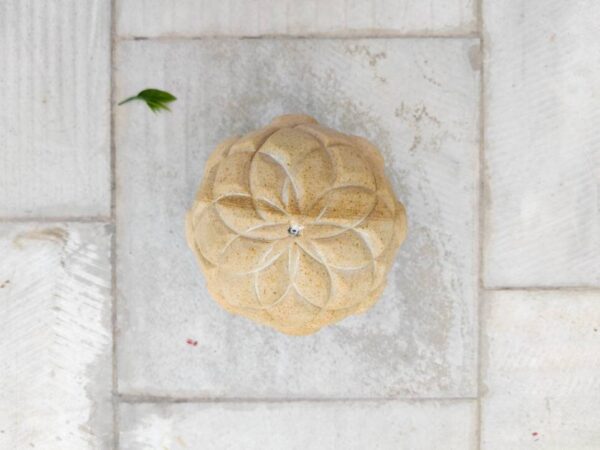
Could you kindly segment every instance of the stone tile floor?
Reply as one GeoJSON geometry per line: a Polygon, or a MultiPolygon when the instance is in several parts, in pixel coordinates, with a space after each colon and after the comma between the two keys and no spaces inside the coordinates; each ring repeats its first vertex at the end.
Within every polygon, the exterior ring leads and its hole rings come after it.
{"type": "Polygon", "coordinates": [[[213,2],[208,0],[6,0],[0,3],[0,88],[6,103],[0,124],[0,450],[8,449],[469,449],[600,449],[600,130],[600,52],[599,3],[592,0],[394,0],[266,0],[213,2]],[[190,204],[208,154],[220,139],[258,127],[282,112],[306,112],[329,126],[368,137],[382,149],[396,193],[408,207],[409,235],[398,256],[383,297],[372,310],[308,337],[288,337],[224,312],[209,297],[183,237],[183,213],[190,204]],[[179,97],[171,113],[154,115],[141,103],[115,107],[117,101],[148,87],[164,88],[179,97]]]}

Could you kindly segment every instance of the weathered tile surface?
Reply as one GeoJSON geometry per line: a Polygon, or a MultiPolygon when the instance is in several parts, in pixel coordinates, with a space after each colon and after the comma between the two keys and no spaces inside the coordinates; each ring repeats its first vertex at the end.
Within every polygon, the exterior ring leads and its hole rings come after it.
{"type": "Polygon", "coordinates": [[[105,224],[42,224],[0,225],[0,449],[45,449],[78,450],[111,448],[112,428],[111,389],[112,385],[110,272],[109,261],[110,235],[105,224]]]}
{"type": "Polygon", "coordinates": [[[110,137],[109,133],[110,115],[110,0],[52,0],[39,2],[34,0],[7,0],[0,2],[0,89],[3,107],[0,115],[0,217],[37,217],[108,216],[110,209],[110,137]]]}
{"type": "Polygon", "coordinates": [[[124,449],[134,450],[167,448],[173,450],[200,448],[259,450],[315,450],[332,449],[429,450],[433,449],[466,450],[475,449],[476,410],[474,401],[454,401],[450,402],[325,402],[183,404],[159,405],[147,404],[121,405],[122,424],[120,441],[124,449]]]}
{"type": "Polygon", "coordinates": [[[524,449],[597,449],[600,442],[600,391],[598,387],[600,370],[600,294],[562,291],[532,292],[513,291],[492,294],[487,300],[484,315],[484,353],[483,370],[484,398],[482,408],[482,448],[487,450],[524,449]]]}
{"type": "Polygon", "coordinates": [[[141,103],[126,104],[117,110],[117,265],[120,314],[119,371],[121,392],[136,394],[223,397],[427,397],[475,395],[476,378],[476,275],[478,70],[472,57],[479,51],[475,40],[229,40],[186,41],[132,41],[119,44],[117,86],[119,99],[149,86],[166,88],[179,97],[170,114],[154,115],[141,103]],[[372,310],[309,337],[289,337],[224,312],[208,297],[202,277],[184,238],[184,214],[193,199],[207,156],[220,139],[262,126],[275,115],[287,112],[305,112],[336,129],[367,136],[382,148],[398,196],[407,206],[409,231],[382,299],[372,310]],[[187,338],[199,341],[197,347],[186,344],[187,338]]]}
{"type": "Polygon", "coordinates": [[[380,0],[372,1],[338,0],[251,0],[237,0],[222,2],[211,0],[118,0],[117,5],[117,26],[120,36],[250,36],[273,35],[349,35],[434,34],[456,34],[473,32],[476,27],[475,0],[380,0]]]}
{"type": "Polygon", "coordinates": [[[597,19],[600,15],[600,2],[590,0],[567,2],[558,0],[502,1],[485,0],[484,5],[484,20],[487,39],[486,60],[486,155],[489,195],[486,232],[485,282],[489,286],[553,286],[600,285],[600,115],[600,30],[597,19]]]}

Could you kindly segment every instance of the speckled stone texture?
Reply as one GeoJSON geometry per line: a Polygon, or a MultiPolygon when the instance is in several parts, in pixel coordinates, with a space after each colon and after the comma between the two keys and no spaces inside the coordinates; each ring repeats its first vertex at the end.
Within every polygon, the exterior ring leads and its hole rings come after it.
{"type": "Polygon", "coordinates": [[[207,161],[203,180],[193,207],[186,216],[187,240],[207,278],[207,286],[213,297],[228,311],[248,317],[291,335],[310,334],[349,315],[365,311],[379,298],[398,247],[406,235],[406,216],[404,208],[396,199],[384,172],[384,161],[378,150],[365,139],[340,133],[320,125],[312,117],[303,115],[285,115],[277,118],[269,125],[239,138],[231,138],[221,143],[207,161]]]}

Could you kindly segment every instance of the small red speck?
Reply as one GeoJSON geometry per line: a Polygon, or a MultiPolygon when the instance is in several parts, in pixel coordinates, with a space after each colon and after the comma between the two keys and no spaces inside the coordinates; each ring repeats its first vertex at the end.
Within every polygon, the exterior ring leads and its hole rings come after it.
{"type": "Polygon", "coordinates": [[[540,434],[537,432],[532,432],[532,436],[536,437],[537,436],[540,434]]]}
{"type": "Polygon", "coordinates": [[[196,340],[191,339],[187,339],[186,342],[189,345],[194,346],[194,347],[198,345],[198,341],[196,340]]]}

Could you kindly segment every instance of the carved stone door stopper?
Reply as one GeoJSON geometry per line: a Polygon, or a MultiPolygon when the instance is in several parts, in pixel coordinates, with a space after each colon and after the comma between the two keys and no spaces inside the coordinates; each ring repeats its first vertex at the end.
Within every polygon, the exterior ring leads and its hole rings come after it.
{"type": "Polygon", "coordinates": [[[285,115],[276,118],[270,125],[241,137],[228,139],[219,145],[208,160],[202,182],[186,221],[187,239],[205,275],[208,289],[216,301],[229,312],[245,316],[287,334],[300,335],[310,334],[349,315],[363,312],[374,304],[382,292],[396,252],[405,237],[407,228],[405,209],[395,197],[384,172],[384,161],[379,151],[364,138],[344,134],[319,125],[312,117],[301,115],[285,115]]]}

